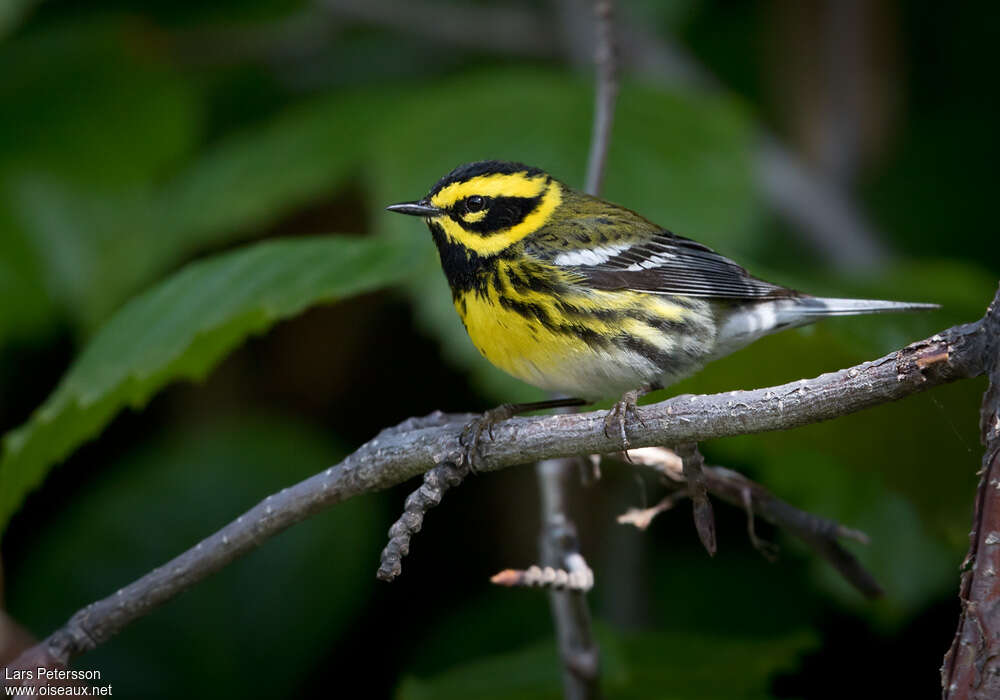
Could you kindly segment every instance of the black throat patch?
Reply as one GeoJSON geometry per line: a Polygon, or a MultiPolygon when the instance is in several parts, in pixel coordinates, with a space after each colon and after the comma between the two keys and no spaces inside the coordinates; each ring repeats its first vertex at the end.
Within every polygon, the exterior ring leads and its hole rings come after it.
{"type": "Polygon", "coordinates": [[[429,221],[428,225],[438,249],[442,268],[452,291],[453,298],[458,298],[462,293],[476,290],[485,293],[489,271],[496,266],[493,258],[486,258],[467,248],[449,240],[441,226],[429,221]]]}

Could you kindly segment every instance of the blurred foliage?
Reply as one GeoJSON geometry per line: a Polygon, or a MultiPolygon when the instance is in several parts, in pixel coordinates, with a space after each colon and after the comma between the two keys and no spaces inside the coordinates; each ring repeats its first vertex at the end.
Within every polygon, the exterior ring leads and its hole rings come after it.
{"type": "Polygon", "coordinates": [[[248,337],[311,305],[378,288],[398,278],[405,262],[398,252],[374,240],[333,237],[290,241],[264,242],[191,265],[128,303],[97,334],[50,398],[42,405],[27,424],[5,436],[0,471],[0,526],[10,517],[26,493],[40,482],[50,466],[102,429],[125,406],[140,407],[164,385],[176,379],[201,379],[224,355],[248,337]]]}
{"type": "MultiPolygon", "coordinates": [[[[590,133],[592,79],[561,64],[497,57],[336,19],[299,0],[242,3],[17,0],[0,8],[0,404],[8,434],[0,467],[0,520],[6,521],[55,463],[69,457],[14,518],[4,541],[7,605],[15,618],[44,635],[89,600],[105,596],[219,527],[263,496],[335,461],[335,436],[346,431],[319,406],[350,405],[364,435],[401,418],[392,409],[411,385],[350,383],[372,356],[397,364],[396,377],[447,364],[454,380],[423,389],[422,412],[478,408],[441,403],[467,395],[483,406],[539,395],[484,363],[461,329],[429,238],[419,222],[382,213],[385,204],[420,197],[448,170],[467,160],[503,157],[539,165],[571,184],[581,184],[590,133]],[[337,300],[394,335],[357,344],[347,323],[331,341],[312,326],[328,316],[305,315],[282,326],[283,342],[245,341],[312,306],[337,300]],[[343,392],[306,399],[272,389],[316,341],[335,344],[315,393],[339,386],[343,392]],[[401,302],[436,349],[392,318],[401,302]],[[345,300],[390,284],[398,294],[345,300]],[[199,389],[169,387],[176,379],[206,379],[199,389]],[[59,356],[79,355],[67,372],[59,356]],[[53,393],[36,413],[34,397],[53,393]]],[[[980,89],[992,79],[985,4],[939,22],[928,1],[898,7],[909,109],[881,156],[860,174],[858,191],[899,253],[874,275],[834,276],[773,218],[755,184],[754,154],[762,120],[772,118],[764,44],[773,38],[763,9],[701,0],[623,2],[623,12],[655,31],[677,33],[732,91],[718,93],[624,80],[606,176],[605,196],[739,260],[759,276],[820,294],[938,301],[945,307],[933,314],[836,320],[765,339],[669,390],[670,394],[777,384],[863,361],[982,313],[1000,272],[989,209],[997,99],[980,89]]],[[[602,500],[579,517],[589,550],[614,559],[609,542],[628,542],[641,566],[597,565],[596,601],[608,590],[626,591],[644,613],[640,632],[618,623],[614,600],[599,603],[605,691],[611,697],[771,697],[778,674],[794,674],[805,654],[863,667],[887,662],[850,657],[860,635],[884,635],[900,659],[917,648],[945,649],[952,627],[918,639],[904,631],[953,596],[966,537],[979,454],[976,420],[981,382],[963,382],[905,402],[795,431],[717,441],[702,447],[710,460],[743,471],[791,503],[868,532],[872,545],[852,548],[888,590],[885,602],[863,602],[822,560],[778,532],[784,557],[772,567],[746,546],[743,514],[720,507],[720,555],[709,561],[697,547],[685,508],[662,516],[648,533],[608,536],[616,512],[648,495],[605,479],[602,500]],[[829,620],[850,620],[851,635],[841,637],[829,620]]],[[[559,677],[544,598],[531,592],[489,591],[452,549],[456,536],[493,570],[533,557],[536,498],[505,472],[467,484],[433,513],[399,583],[376,588],[372,573],[390,514],[379,496],[352,501],[285,534],[80,661],[82,667],[102,669],[125,696],[172,696],[180,680],[214,697],[328,693],[328,668],[365,677],[370,696],[431,697],[558,697],[559,677]]],[[[920,688],[936,682],[934,663],[912,675],[920,688]]],[[[821,698],[825,680],[818,676],[799,683],[821,698]]]]}
{"type": "MultiPolygon", "coordinates": [[[[807,631],[771,638],[761,635],[743,638],[737,635],[717,636],[689,632],[684,634],[656,633],[621,635],[606,631],[597,637],[602,651],[602,692],[609,697],[628,699],[648,698],[654,688],[655,697],[676,700],[695,699],[770,698],[770,684],[775,674],[788,668],[790,660],[816,644],[807,631]],[[719,668],[740,668],[739,674],[719,674],[719,668]]],[[[397,696],[401,700],[447,699],[476,697],[490,700],[504,698],[556,699],[562,697],[560,667],[554,640],[549,639],[517,652],[485,657],[468,664],[456,667],[430,679],[408,678],[402,683],[397,696]]]]}
{"type": "MultiPolygon", "coordinates": [[[[279,696],[299,682],[323,656],[325,647],[350,627],[371,591],[371,554],[380,547],[383,505],[372,496],[348,502],[291,530],[126,630],[118,640],[95,651],[87,660],[88,667],[112,670],[114,691],[126,697],[175,698],[181,668],[198,680],[197,696],[279,696]],[[298,644],[276,643],[294,627],[298,644]],[[325,600],[320,616],[313,607],[319,599],[325,600]]],[[[100,477],[88,483],[68,506],[43,526],[19,576],[11,581],[9,594],[23,617],[44,629],[54,629],[79,607],[109,594],[190,546],[266,496],[334,461],[345,453],[323,434],[273,416],[259,416],[151,436],[145,444],[114,461],[100,477]],[[123,523],[147,523],[149,528],[123,527],[123,523]],[[52,596],[52,581],[59,581],[59,596],[52,596]]]]}

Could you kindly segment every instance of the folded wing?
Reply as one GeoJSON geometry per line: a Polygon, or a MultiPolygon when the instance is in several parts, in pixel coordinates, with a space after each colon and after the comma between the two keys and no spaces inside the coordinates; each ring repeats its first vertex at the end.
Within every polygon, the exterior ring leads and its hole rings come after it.
{"type": "Polygon", "coordinates": [[[551,262],[570,268],[582,277],[586,284],[597,289],[610,290],[629,289],[653,293],[736,300],[748,300],[797,296],[797,292],[753,277],[741,266],[701,244],[665,231],[661,231],[644,240],[603,246],[587,252],[577,251],[556,255],[551,262]]]}

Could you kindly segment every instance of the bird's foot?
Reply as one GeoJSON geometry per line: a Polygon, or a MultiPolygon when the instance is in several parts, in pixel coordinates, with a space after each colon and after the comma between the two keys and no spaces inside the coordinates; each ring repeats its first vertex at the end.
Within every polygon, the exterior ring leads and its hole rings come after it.
{"type": "Polygon", "coordinates": [[[465,463],[469,465],[470,473],[477,473],[482,466],[482,455],[480,449],[484,433],[489,435],[491,441],[494,437],[493,430],[495,425],[522,413],[538,410],[586,405],[584,400],[573,398],[562,398],[529,403],[504,404],[484,412],[482,416],[470,422],[464,427],[460,437],[460,443],[464,448],[465,463]]]}
{"type": "Polygon", "coordinates": [[[516,404],[503,404],[495,408],[486,411],[478,418],[471,421],[464,427],[460,437],[460,444],[465,448],[464,457],[471,473],[477,473],[482,465],[482,456],[480,450],[480,445],[484,432],[489,435],[490,440],[494,439],[493,429],[496,424],[509,419],[518,413],[516,404]]]}
{"type": "Polygon", "coordinates": [[[605,436],[610,438],[613,433],[619,437],[625,457],[628,461],[628,450],[630,446],[627,433],[627,426],[630,420],[645,426],[637,410],[637,401],[643,390],[632,390],[625,393],[618,402],[613,405],[606,416],[604,422],[604,430],[605,436]]]}

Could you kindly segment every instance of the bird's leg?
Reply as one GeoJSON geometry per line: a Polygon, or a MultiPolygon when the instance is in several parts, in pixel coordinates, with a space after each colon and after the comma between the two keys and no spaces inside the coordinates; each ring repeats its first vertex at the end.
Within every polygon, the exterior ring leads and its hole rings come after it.
{"type": "Polygon", "coordinates": [[[520,414],[532,411],[554,408],[587,405],[585,400],[574,398],[565,398],[526,403],[504,404],[484,412],[482,416],[472,421],[465,426],[460,437],[460,442],[465,448],[465,458],[471,472],[476,473],[481,462],[480,445],[484,431],[493,440],[493,429],[496,424],[520,414]]]}
{"type": "Polygon", "coordinates": [[[628,451],[630,444],[628,439],[626,427],[630,419],[636,421],[642,425],[645,425],[637,411],[637,400],[646,394],[661,387],[654,384],[650,384],[625,392],[619,401],[612,406],[605,418],[604,425],[605,436],[611,437],[613,431],[620,438],[625,458],[628,459],[628,451]]]}

